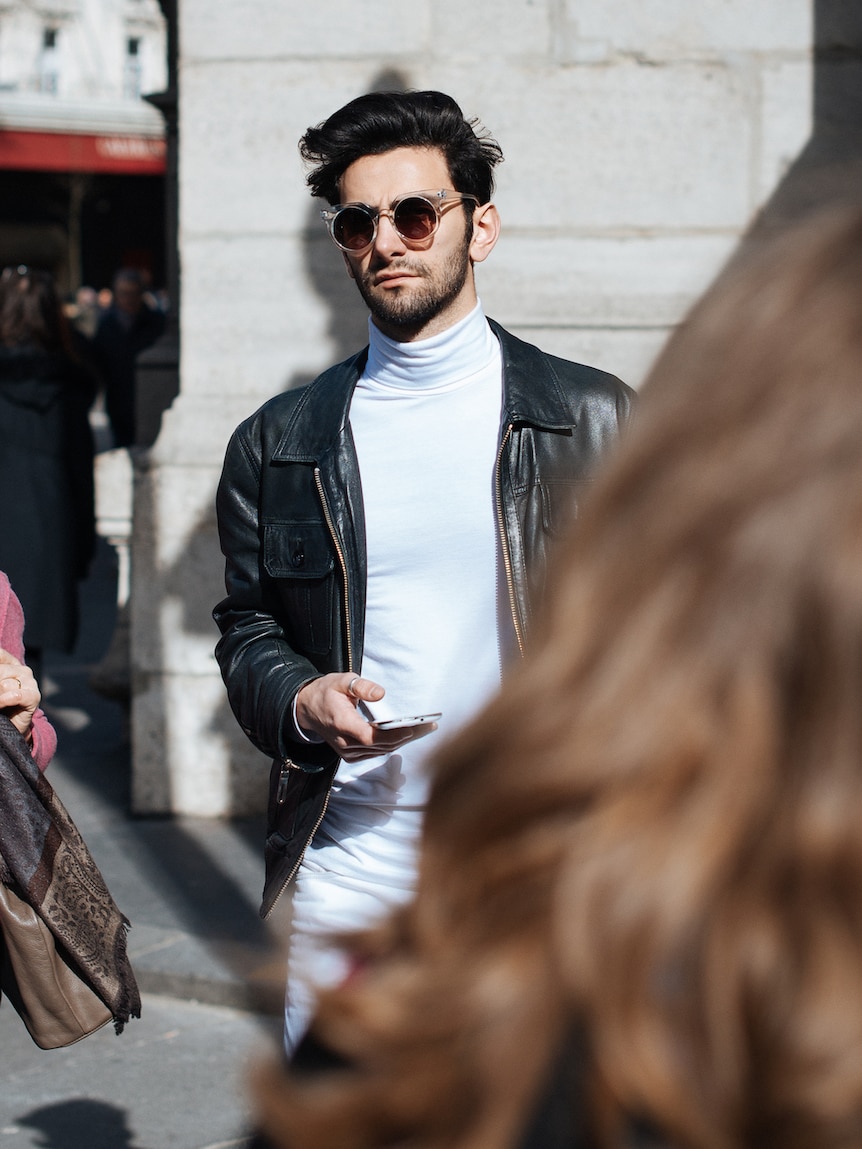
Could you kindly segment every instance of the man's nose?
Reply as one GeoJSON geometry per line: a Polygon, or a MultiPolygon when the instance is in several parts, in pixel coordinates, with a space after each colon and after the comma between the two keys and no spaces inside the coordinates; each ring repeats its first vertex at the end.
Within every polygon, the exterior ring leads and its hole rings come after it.
{"type": "Polygon", "coordinates": [[[391,211],[380,212],[377,222],[377,232],[374,243],[374,249],[384,255],[389,256],[405,251],[404,241],[397,231],[392,221],[391,211]]]}

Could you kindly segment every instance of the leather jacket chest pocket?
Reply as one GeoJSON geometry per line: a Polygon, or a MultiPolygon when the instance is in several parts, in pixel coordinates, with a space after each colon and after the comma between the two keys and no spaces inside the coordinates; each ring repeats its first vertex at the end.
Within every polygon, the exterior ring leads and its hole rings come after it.
{"type": "Polygon", "coordinates": [[[540,602],[545,592],[547,568],[553,550],[561,536],[566,534],[578,515],[578,502],[588,490],[590,480],[564,479],[538,480],[524,491],[519,500],[530,594],[535,606],[540,602]]]}
{"type": "Polygon", "coordinates": [[[264,524],[263,561],[266,574],[272,581],[281,605],[278,618],[285,630],[287,639],[297,652],[303,654],[325,654],[331,649],[333,636],[333,613],[335,601],[335,564],[331,541],[325,524],[315,521],[294,520],[264,524]]]}
{"type": "Polygon", "coordinates": [[[558,537],[566,532],[578,515],[578,506],[590,484],[590,480],[564,479],[538,480],[524,491],[522,497],[522,519],[526,536],[534,540],[558,537]]]}

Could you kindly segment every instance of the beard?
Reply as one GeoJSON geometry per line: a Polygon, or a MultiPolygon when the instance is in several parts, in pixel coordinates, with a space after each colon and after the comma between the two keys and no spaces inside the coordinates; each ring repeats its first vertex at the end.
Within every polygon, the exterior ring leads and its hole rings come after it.
{"type": "Polygon", "coordinates": [[[441,265],[428,267],[422,260],[404,260],[386,266],[388,270],[400,269],[421,279],[408,288],[381,290],[373,285],[376,269],[370,269],[361,277],[356,277],[356,285],[368,309],[384,330],[388,328],[415,334],[442,312],[457,298],[466,283],[470,266],[469,250],[472,240],[472,228],[466,234],[461,247],[452,252],[441,265]]]}

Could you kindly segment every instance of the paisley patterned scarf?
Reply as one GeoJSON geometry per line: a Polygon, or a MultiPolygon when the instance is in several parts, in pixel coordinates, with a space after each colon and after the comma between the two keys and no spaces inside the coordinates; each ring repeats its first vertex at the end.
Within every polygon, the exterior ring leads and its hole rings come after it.
{"type": "Polygon", "coordinates": [[[27,743],[6,716],[0,713],[0,879],[32,907],[49,928],[72,965],[111,1011],[118,1034],[130,1017],[140,1017],[140,994],[126,953],[126,932],[130,925],[115,904],[76,826],[28,751],[27,743]]]}

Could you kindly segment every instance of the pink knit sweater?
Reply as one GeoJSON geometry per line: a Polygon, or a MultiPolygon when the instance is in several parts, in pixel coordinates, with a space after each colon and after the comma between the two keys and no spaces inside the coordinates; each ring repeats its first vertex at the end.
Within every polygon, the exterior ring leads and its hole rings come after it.
{"type": "MultiPolygon", "coordinates": [[[[25,657],[23,640],[24,618],[21,603],[13,591],[6,574],[0,571],[0,646],[23,663],[25,657]]],[[[57,736],[55,730],[42,710],[38,708],[33,716],[31,753],[40,770],[44,770],[53,758],[57,745],[57,736]]]]}

